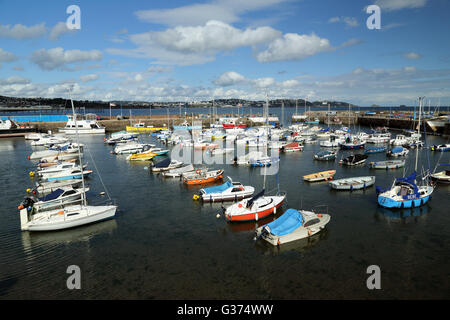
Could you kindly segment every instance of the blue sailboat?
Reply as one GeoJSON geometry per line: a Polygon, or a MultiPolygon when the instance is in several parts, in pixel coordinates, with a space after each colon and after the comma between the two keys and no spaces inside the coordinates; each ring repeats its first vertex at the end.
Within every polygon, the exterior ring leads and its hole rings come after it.
{"type": "MultiPolygon", "coordinates": [[[[425,180],[425,184],[421,186],[417,185],[416,176],[417,178],[417,170],[418,150],[417,148],[416,153],[415,170],[410,176],[401,178],[396,178],[393,183],[390,189],[386,190],[382,190],[378,185],[376,189],[378,196],[378,204],[385,208],[407,208],[420,207],[429,201],[434,190],[434,186],[429,181],[427,176],[425,180]]],[[[421,109],[423,98],[419,96],[419,129],[420,127],[420,121],[421,109]]]]}

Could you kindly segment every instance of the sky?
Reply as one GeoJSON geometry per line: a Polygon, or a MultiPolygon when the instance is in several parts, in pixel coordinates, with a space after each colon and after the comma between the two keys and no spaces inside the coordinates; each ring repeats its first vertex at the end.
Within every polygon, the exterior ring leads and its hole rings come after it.
{"type": "Polygon", "coordinates": [[[419,96],[425,96],[431,105],[450,105],[450,0],[260,0],[136,1],[70,0],[12,1],[0,0],[0,95],[20,97],[58,97],[88,100],[191,101],[231,98],[255,100],[276,99],[297,99],[346,101],[360,106],[381,105],[414,105],[419,96]],[[374,13],[365,11],[370,4],[380,7],[380,29],[368,29],[367,22],[374,13]],[[73,5],[79,6],[79,19],[73,19],[74,11],[66,9],[73,5]],[[80,27],[72,30],[67,27],[78,21],[80,27]]]}

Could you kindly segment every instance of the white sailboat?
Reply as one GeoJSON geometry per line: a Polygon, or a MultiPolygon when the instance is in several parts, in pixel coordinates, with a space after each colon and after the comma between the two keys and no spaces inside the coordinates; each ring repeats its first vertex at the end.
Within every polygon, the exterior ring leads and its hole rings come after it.
{"type": "MultiPolygon", "coordinates": [[[[32,206],[23,206],[20,210],[20,215],[21,231],[50,231],[61,230],[80,226],[100,221],[114,217],[117,209],[117,205],[94,206],[88,205],[85,192],[86,192],[83,175],[83,167],[80,150],[78,153],[82,175],[81,173],[82,187],[82,199],[81,204],[75,205],[63,206],[62,208],[41,212],[38,210],[34,210],[32,206]]],[[[76,137],[79,145],[79,139],[77,121],[75,115],[75,111],[72,98],[71,100],[76,137]]]]}

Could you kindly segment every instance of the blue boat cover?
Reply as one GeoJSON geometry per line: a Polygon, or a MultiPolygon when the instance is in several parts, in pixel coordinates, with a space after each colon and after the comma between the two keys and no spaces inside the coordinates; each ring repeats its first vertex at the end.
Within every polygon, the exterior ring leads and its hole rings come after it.
{"type": "Polygon", "coordinates": [[[294,209],[288,209],[284,214],[277,219],[267,225],[270,229],[272,234],[279,236],[287,235],[295,230],[303,224],[303,217],[300,212],[294,209]]]}
{"type": "Polygon", "coordinates": [[[227,189],[233,186],[233,184],[229,181],[227,181],[227,182],[221,185],[205,188],[203,188],[205,194],[220,193],[221,193],[227,189]]]}
{"type": "Polygon", "coordinates": [[[39,201],[48,201],[53,200],[59,197],[64,191],[65,190],[60,189],[56,189],[56,190],[49,194],[43,197],[39,198],[39,201]]]}
{"type": "Polygon", "coordinates": [[[415,182],[416,176],[417,176],[417,172],[415,170],[410,176],[402,178],[396,178],[395,182],[404,182],[409,184],[413,187],[414,191],[414,195],[418,195],[418,188],[415,182]]]}
{"type": "Polygon", "coordinates": [[[399,153],[403,151],[403,147],[399,146],[400,147],[395,147],[392,149],[392,153],[399,153]]]}
{"type": "Polygon", "coordinates": [[[169,166],[171,162],[171,159],[169,158],[167,158],[155,164],[155,167],[158,168],[164,168],[169,166]]]}

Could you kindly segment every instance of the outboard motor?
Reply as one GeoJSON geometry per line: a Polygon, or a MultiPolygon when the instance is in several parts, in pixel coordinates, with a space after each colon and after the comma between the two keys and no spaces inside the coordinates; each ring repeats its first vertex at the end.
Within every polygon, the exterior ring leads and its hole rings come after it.
{"type": "Polygon", "coordinates": [[[26,207],[29,212],[32,209],[33,205],[36,201],[31,197],[25,197],[21,204],[18,207],[19,210],[25,209],[26,207]]]}

